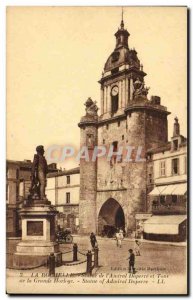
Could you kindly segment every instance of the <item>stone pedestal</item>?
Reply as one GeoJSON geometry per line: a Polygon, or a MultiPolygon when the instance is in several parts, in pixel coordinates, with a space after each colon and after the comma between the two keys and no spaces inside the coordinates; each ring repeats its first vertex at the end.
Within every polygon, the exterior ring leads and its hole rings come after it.
{"type": "Polygon", "coordinates": [[[22,224],[22,239],[20,243],[19,242],[16,249],[16,253],[14,253],[13,262],[15,268],[30,268],[37,267],[46,263],[50,253],[54,253],[56,260],[56,264],[60,266],[62,259],[62,255],[59,249],[59,244],[55,240],[55,218],[57,211],[51,206],[49,201],[45,200],[35,200],[25,205],[20,211],[20,213],[22,224]]]}

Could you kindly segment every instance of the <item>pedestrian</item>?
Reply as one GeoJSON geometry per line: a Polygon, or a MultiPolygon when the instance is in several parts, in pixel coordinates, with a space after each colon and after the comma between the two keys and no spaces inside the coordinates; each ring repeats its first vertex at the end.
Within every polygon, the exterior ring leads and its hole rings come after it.
{"type": "Polygon", "coordinates": [[[123,235],[123,231],[120,229],[118,233],[116,233],[117,245],[117,247],[120,247],[121,249],[122,245],[123,235]]]}
{"type": "Polygon", "coordinates": [[[137,240],[135,240],[135,245],[134,249],[135,253],[136,256],[140,256],[141,255],[140,252],[140,242],[137,240]]]}
{"type": "Polygon", "coordinates": [[[131,273],[135,274],[135,267],[134,269],[135,261],[135,254],[134,254],[132,249],[127,250],[129,251],[130,255],[127,259],[129,260],[129,273],[133,272],[131,273]]]}
{"type": "Polygon", "coordinates": [[[116,235],[115,233],[117,248],[118,246],[118,242],[119,236],[119,232],[117,230],[116,235]]]}
{"type": "Polygon", "coordinates": [[[96,237],[94,233],[92,232],[90,235],[90,240],[92,248],[93,250],[95,247],[95,246],[97,243],[96,237]]]}

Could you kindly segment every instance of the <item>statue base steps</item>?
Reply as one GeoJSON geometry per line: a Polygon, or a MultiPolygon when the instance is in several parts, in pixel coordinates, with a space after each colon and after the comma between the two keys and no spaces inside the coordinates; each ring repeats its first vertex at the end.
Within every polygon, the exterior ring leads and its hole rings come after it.
{"type": "Polygon", "coordinates": [[[62,254],[59,249],[59,244],[55,240],[55,219],[57,212],[53,207],[46,202],[40,200],[35,203],[33,202],[28,205],[24,205],[20,212],[21,219],[22,225],[22,240],[17,244],[16,251],[13,256],[13,266],[18,269],[22,268],[26,269],[30,268],[34,268],[46,264],[50,253],[54,253],[56,261],[56,265],[61,265],[62,261],[62,254]]]}

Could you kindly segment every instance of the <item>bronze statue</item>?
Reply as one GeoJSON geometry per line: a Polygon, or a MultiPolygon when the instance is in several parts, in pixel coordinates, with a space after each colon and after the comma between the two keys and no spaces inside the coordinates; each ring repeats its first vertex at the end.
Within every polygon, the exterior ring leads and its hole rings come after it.
{"type": "Polygon", "coordinates": [[[32,166],[32,171],[31,176],[32,174],[31,185],[31,194],[32,198],[44,200],[46,199],[45,191],[46,185],[47,166],[47,162],[44,156],[44,147],[41,145],[40,145],[36,147],[37,154],[34,155],[34,158],[32,166]]]}

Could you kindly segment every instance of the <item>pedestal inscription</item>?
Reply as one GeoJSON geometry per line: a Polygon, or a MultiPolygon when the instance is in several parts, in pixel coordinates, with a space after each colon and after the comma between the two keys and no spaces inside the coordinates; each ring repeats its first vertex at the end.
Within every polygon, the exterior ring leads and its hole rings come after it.
{"type": "Polygon", "coordinates": [[[43,221],[27,221],[27,235],[30,236],[43,236],[43,221]]]}

